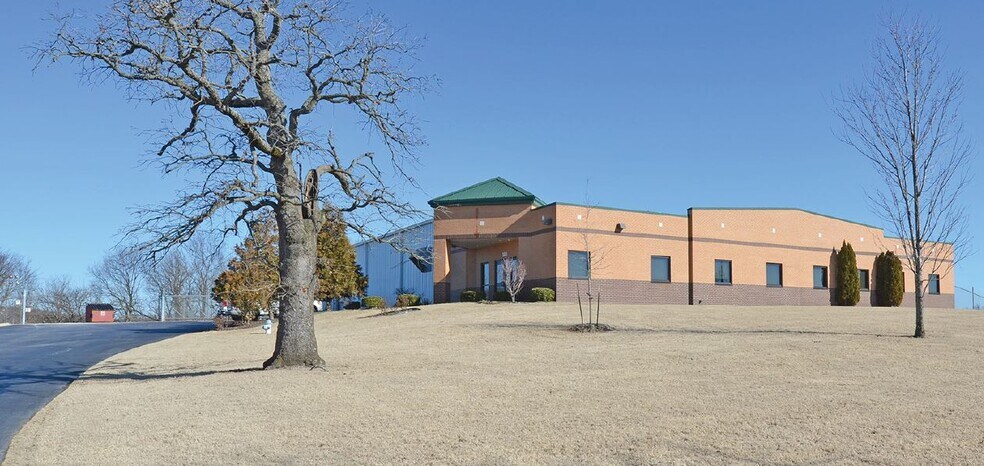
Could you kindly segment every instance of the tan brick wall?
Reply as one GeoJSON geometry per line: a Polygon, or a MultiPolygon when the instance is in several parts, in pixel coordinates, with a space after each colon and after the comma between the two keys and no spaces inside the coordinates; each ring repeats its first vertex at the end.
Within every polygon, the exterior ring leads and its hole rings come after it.
{"type": "MultiPolygon", "coordinates": [[[[463,289],[480,287],[479,264],[501,258],[503,251],[526,262],[530,284],[555,286],[560,300],[573,300],[577,281],[568,279],[568,250],[592,252],[592,280],[609,288],[612,301],[688,303],[693,282],[693,303],[770,304],[830,304],[830,290],[813,290],[813,265],[827,266],[829,287],[835,286],[837,278],[832,254],[849,240],[857,253],[858,267],[872,271],[875,256],[883,250],[900,250],[899,239],[885,238],[882,229],[793,209],[691,209],[689,218],[684,216],[562,204],[544,206],[518,205],[453,207],[435,211],[435,299],[454,296],[463,289]],[[654,255],[671,257],[671,284],[651,284],[651,259],[654,255]],[[714,285],[714,259],[724,259],[732,261],[732,286],[714,285]],[[767,261],[783,264],[783,288],[765,287],[767,261]],[[624,229],[616,231],[619,223],[624,229]]],[[[952,307],[954,284],[951,275],[941,279],[941,295],[926,297],[931,306],[952,307]]],[[[914,291],[914,273],[906,272],[906,292],[914,291]]],[[[870,272],[870,286],[874,285],[874,273],[870,272]]]]}
{"type": "Polygon", "coordinates": [[[435,267],[435,296],[439,295],[446,300],[455,300],[462,290],[481,287],[481,264],[486,261],[492,264],[503,257],[503,252],[510,257],[516,256],[526,264],[528,281],[537,282],[549,281],[552,285],[555,274],[555,239],[552,219],[556,208],[552,205],[536,208],[532,205],[514,205],[500,206],[463,206],[435,210],[435,257],[440,244],[448,244],[452,252],[446,270],[435,267]]]}
{"type": "Polygon", "coordinates": [[[686,283],[688,275],[687,228],[687,218],[679,216],[576,206],[559,205],[557,209],[557,234],[556,277],[568,277],[568,250],[589,251],[592,255],[592,278],[649,282],[651,278],[651,256],[669,256],[671,260],[671,282],[676,283],[686,283]],[[626,227],[620,234],[615,232],[617,223],[623,223],[626,227]]]}
{"type": "Polygon", "coordinates": [[[470,263],[466,249],[458,248],[454,248],[452,255],[452,271],[449,282],[452,290],[458,290],[467,287],[468,272],[470,263]]]}
{"type": "MultiPolygon", "coordinates": [[[[693,258],[693,280],[695,284],[714,284],[714,259],[731,260],[734,285],[753,285],[764,286],[766,278],[765,263],[770,262],[783,264],[783,287],[800,288],[813,288],[813,265],[827,266],[829,286],[833,287],[837,283],[836,270],[832,256],[845,240],[851,243],[857,255],[858,268],[871,271],[877,254],[886,250],[897,250],[898,240],[884,237],[882,230],[873,227],[796,210],[691,209],[694,250],[693,258]]],[[[953,294],[954,284],[950,276],[941,279],[941,293],[953,294]]],[[[914,273],[906,272],[906,291],[914,291],[914,273]]],[[[870,275],[873,288],[874,275],[873,271],[870,275]]]]}
{"type": "MultiPolygon", "coordinates": [[[[434,234],[436,238],[450,236],[467,236],[480,237],[484,235],[525,234],[545,228],[540,221],[540,215],[533,214],[534,206],[527,204],[511,204],[496,206],[472,206],[450,207],[435,210],[434,234]]],[[[549,215],[549,209],[537,209],[542,210],[544,215],[549,215]]]]}

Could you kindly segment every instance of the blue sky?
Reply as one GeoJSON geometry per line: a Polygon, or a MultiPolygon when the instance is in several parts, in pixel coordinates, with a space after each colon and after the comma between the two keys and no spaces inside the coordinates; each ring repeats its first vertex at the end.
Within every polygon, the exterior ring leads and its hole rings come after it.
{"type": "MultiPolygon", "coordinates": [[[[550,201],[583,202],[589,178],[591,201],[600,205],[683,213],[690,206],[792,206],[867,223],[880,223],[865,201],[864,188],[875,182],[870,166],[835,137],[839,127],[830,100],[840,87],[861,79],[882,15],[903,8],[940,24],[950,66],[965,73],[964,124],[979,153],[984,146],[984,63],[979,52],[984,44],[984,3],[980,2],[648,2],[414,2],[382,1],[351,4],[355,11],[371,8],[426,38],[416,70],[440,77],[440,87],[413,106],[429,144],[420,151],[422,166],[416,176],[425,190],[408,194],[423,208],[427,199],[494,176],[502,176],[550,201]]],[[[23,47],[44,38],[52,26],[41,19],[57,4],[40,0],[8,4],[0,21],[0,89],[5,89],[0,117],[0,226],[0,247],[27,256],[43,277],[66,274],[80,283],[86,280],[86,269],[118,240],[117,231],[132,220],[128,208],[169,199],[183,184],[181,177],[163,178],[153,168],[140,165],[149,146],[145,130],[156,129],[167,110],[127,101],[114,83],[80,83],[75,67],[66,63],[31,71],[33,64],[23,47]]],[[[959,286],[984,288],[984,257],[977,253],[958,266],[955,279],[959,286]]],[[[984,221],[982,199],[984,176],[978,175],[967,193],[972,231],[981,232],[984,221]]],[[[979,232],[973,248],[980,251],[984,235],[979,232]]],[[[85,1],[91,9],[105,1],[85,1]]],[[[973,172],[982,171],[979,155],[973,172]]]]}

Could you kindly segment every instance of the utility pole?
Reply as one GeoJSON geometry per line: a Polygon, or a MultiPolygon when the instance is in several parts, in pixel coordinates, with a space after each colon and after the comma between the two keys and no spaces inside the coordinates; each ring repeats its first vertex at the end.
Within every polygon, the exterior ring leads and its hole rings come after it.
{"type": "Polygon", "coordinates": [[[26,286],[23,290],[21,305],[22,303],[22,320],[21,324],[24,325],[26,324],[26,320],[27,306],[26,307],[27,299],[27,291],[26,286]]]}
{"type": "Polygon", "coordinates": [[[26,284],[21,278],[16,275],[7,275],[0,278],[12,278],[16,280],[15,284],[23,286],[22,297],[20,301],[22,313],[21,325],[26,325],[26,313],[28,312],[27,303],[27,291],[26,284]]]}

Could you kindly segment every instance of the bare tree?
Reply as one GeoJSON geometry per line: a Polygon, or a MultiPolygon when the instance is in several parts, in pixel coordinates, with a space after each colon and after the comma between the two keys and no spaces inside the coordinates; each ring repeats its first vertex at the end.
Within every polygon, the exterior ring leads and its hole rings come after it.
{"type": "Polygon", "coordinates": [[[131,321],[140,318],[153,319],[157,317],[154,312],[144,309],[141,297],[146,285],[144,278],[145,263],[139,249],[122,247],[108,252],[99,263],[90,268],[93,290],[98,298],[106,300],[113,305],[117,312],[124,321],[131,321]]]}
{"type": "MultiPolygon", "coordinates": [[[[600,306],[602,291],[600,287],[594,283],[594,277],[597,272],[605,270],[608,265],[608,257],[611,251],[611,245],[597,241],[599,231],[592,226],[591,218],[595,208],[591,202],[587,189],[590,185],[590,179],[586,183],[585,205],[583,212],[578,217],[581,244],[583,249],[587,254],[587,273],[584,294],[588,302],[588,320],[586,329],[590,331],[601,327],[600,320],[600,306]]],[[[579,309],[581,313],[581,326],[585,325],[580,283],[576,287],[578,298],[579,309]]]]}
{"type": "Polygon", "coordinates": [[[67,277],[58,277],[47,280],[41,287],[35,299],[35,310],[45,322],[80,322],[84,320],[86,304],[91,302],[91,290],[86,287],[74,286],[67,277]]]}
{"type": "MultiPolygon", "coordinates": [[[[168,252],[161,260],[154,262],[148,262],[144,272],[145,279],[149,289],[152,293],[151,299],[156,298],[160,300],[160,304],[167,305],[172,313],[179,316],[186,316],[188,312],[188,304],[187,296],[192,278],[192,272],[189,266],[183,250],[178,247],[168,252]]],[[[165,309],[161,308],[159,312],[164,313],[165,309]]]]}
{"type": "Polygon", "coordinates": [[[202,317],[212,314],[210,305],[212,289],[218,276],[224,270],[227,260],[222,248],[222,239],[214,235],[205,234],[201,232],[184,245],[191,275],[190,286],[190,293],[202,300],[197,303],[196,312],[202,317]]]}
{"type": "Polygon", "coordinates": [[[9,301],[20,298],[21,294],[24,289],[33,290],[36,286],[36,274],[28,260],[17,254],[0,249],[0,306],[7,305],[9,301]]]}
{"type": "Polygon", "coordinates": [[[505,291],[509,294],[512,302],[516,302],[516,297],[523,289],[527,272],[526,266],[521,260],[513,258],[505,258],[502,262],[501,269],[505,291]]]}
{"type": "Polygon", "coordinates": [[[862,83],[844,92],[837,113],[845,127],[842,139],[871,162],[884,184],[875,192],[869,194],[872,206],[902,240],[903,254],[915,278],[915,337],[924,337],[923,314],[927,272],[946,276],[965,249],[968,239],[965,212],[959,198],[967,183],[972,151],[963,136],[958,110],[962,92],[962,76],[944,70],[938,29],[922,21],[906,22],[898,17],[886,22],[887,36],[876,43],[873,71],[862,83]]]}
{"type": "Polygon", "coordinates": [[[263,367],[323,366],[315,337],[312,304],[315,290],[316,237],[323,221],[321,202],[346,215],[347,226],[367,235],[365,217],[404,219],[420,212],[396,196],[393,186],[417,186],[405,169],[417,161],[413,150],[422,143],[414,120],[401,104],[408,96],[426,89],[429,80],[409,72],[416,45],[382,18],[370,15],[353,21],[344,16],[342,6],[332,1],[271,0],[115,0],[109,10],[85,25],[75,16],[61,18],[61,28],[50,43],[38,47],[39,59],[70,58],[81,65],[83,75],[93,79],[112,78],[126,86],[132,98],[166,104],[188,116],[173,129],[165,129],[157,152],[165,173],[185,170],[205,177],[171,204],[142,210],[143,220],[130,233],[149,235],[148,250],[152,256],[191,238],[209,218],[231,233],[253,213],[270,208],[275,214],[280,234],[280,319],[274,353],[263,367]],[[324,130],[325,122],[312,118],[320,112],[334,117],[348,109],[385,148],[394,171],[385,174],[373,153],[347,155],[324,130]]]}

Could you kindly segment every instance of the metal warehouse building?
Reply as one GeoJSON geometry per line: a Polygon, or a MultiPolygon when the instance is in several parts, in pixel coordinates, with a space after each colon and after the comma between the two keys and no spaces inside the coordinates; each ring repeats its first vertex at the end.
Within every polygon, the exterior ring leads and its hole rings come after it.
{"type": "Polygon", "coordinates": [[[390,305],[394,304],[397,294],[402,291],[418,294],[424,303],[432,303],[434,289],[432,260],[433,240],[433,222],[429,220],[387,234],[378,241],[365,241],[355,245],[357,263],[361,268],[363,273],[369,278],[367,295],[383,297],[390,305]]]}

